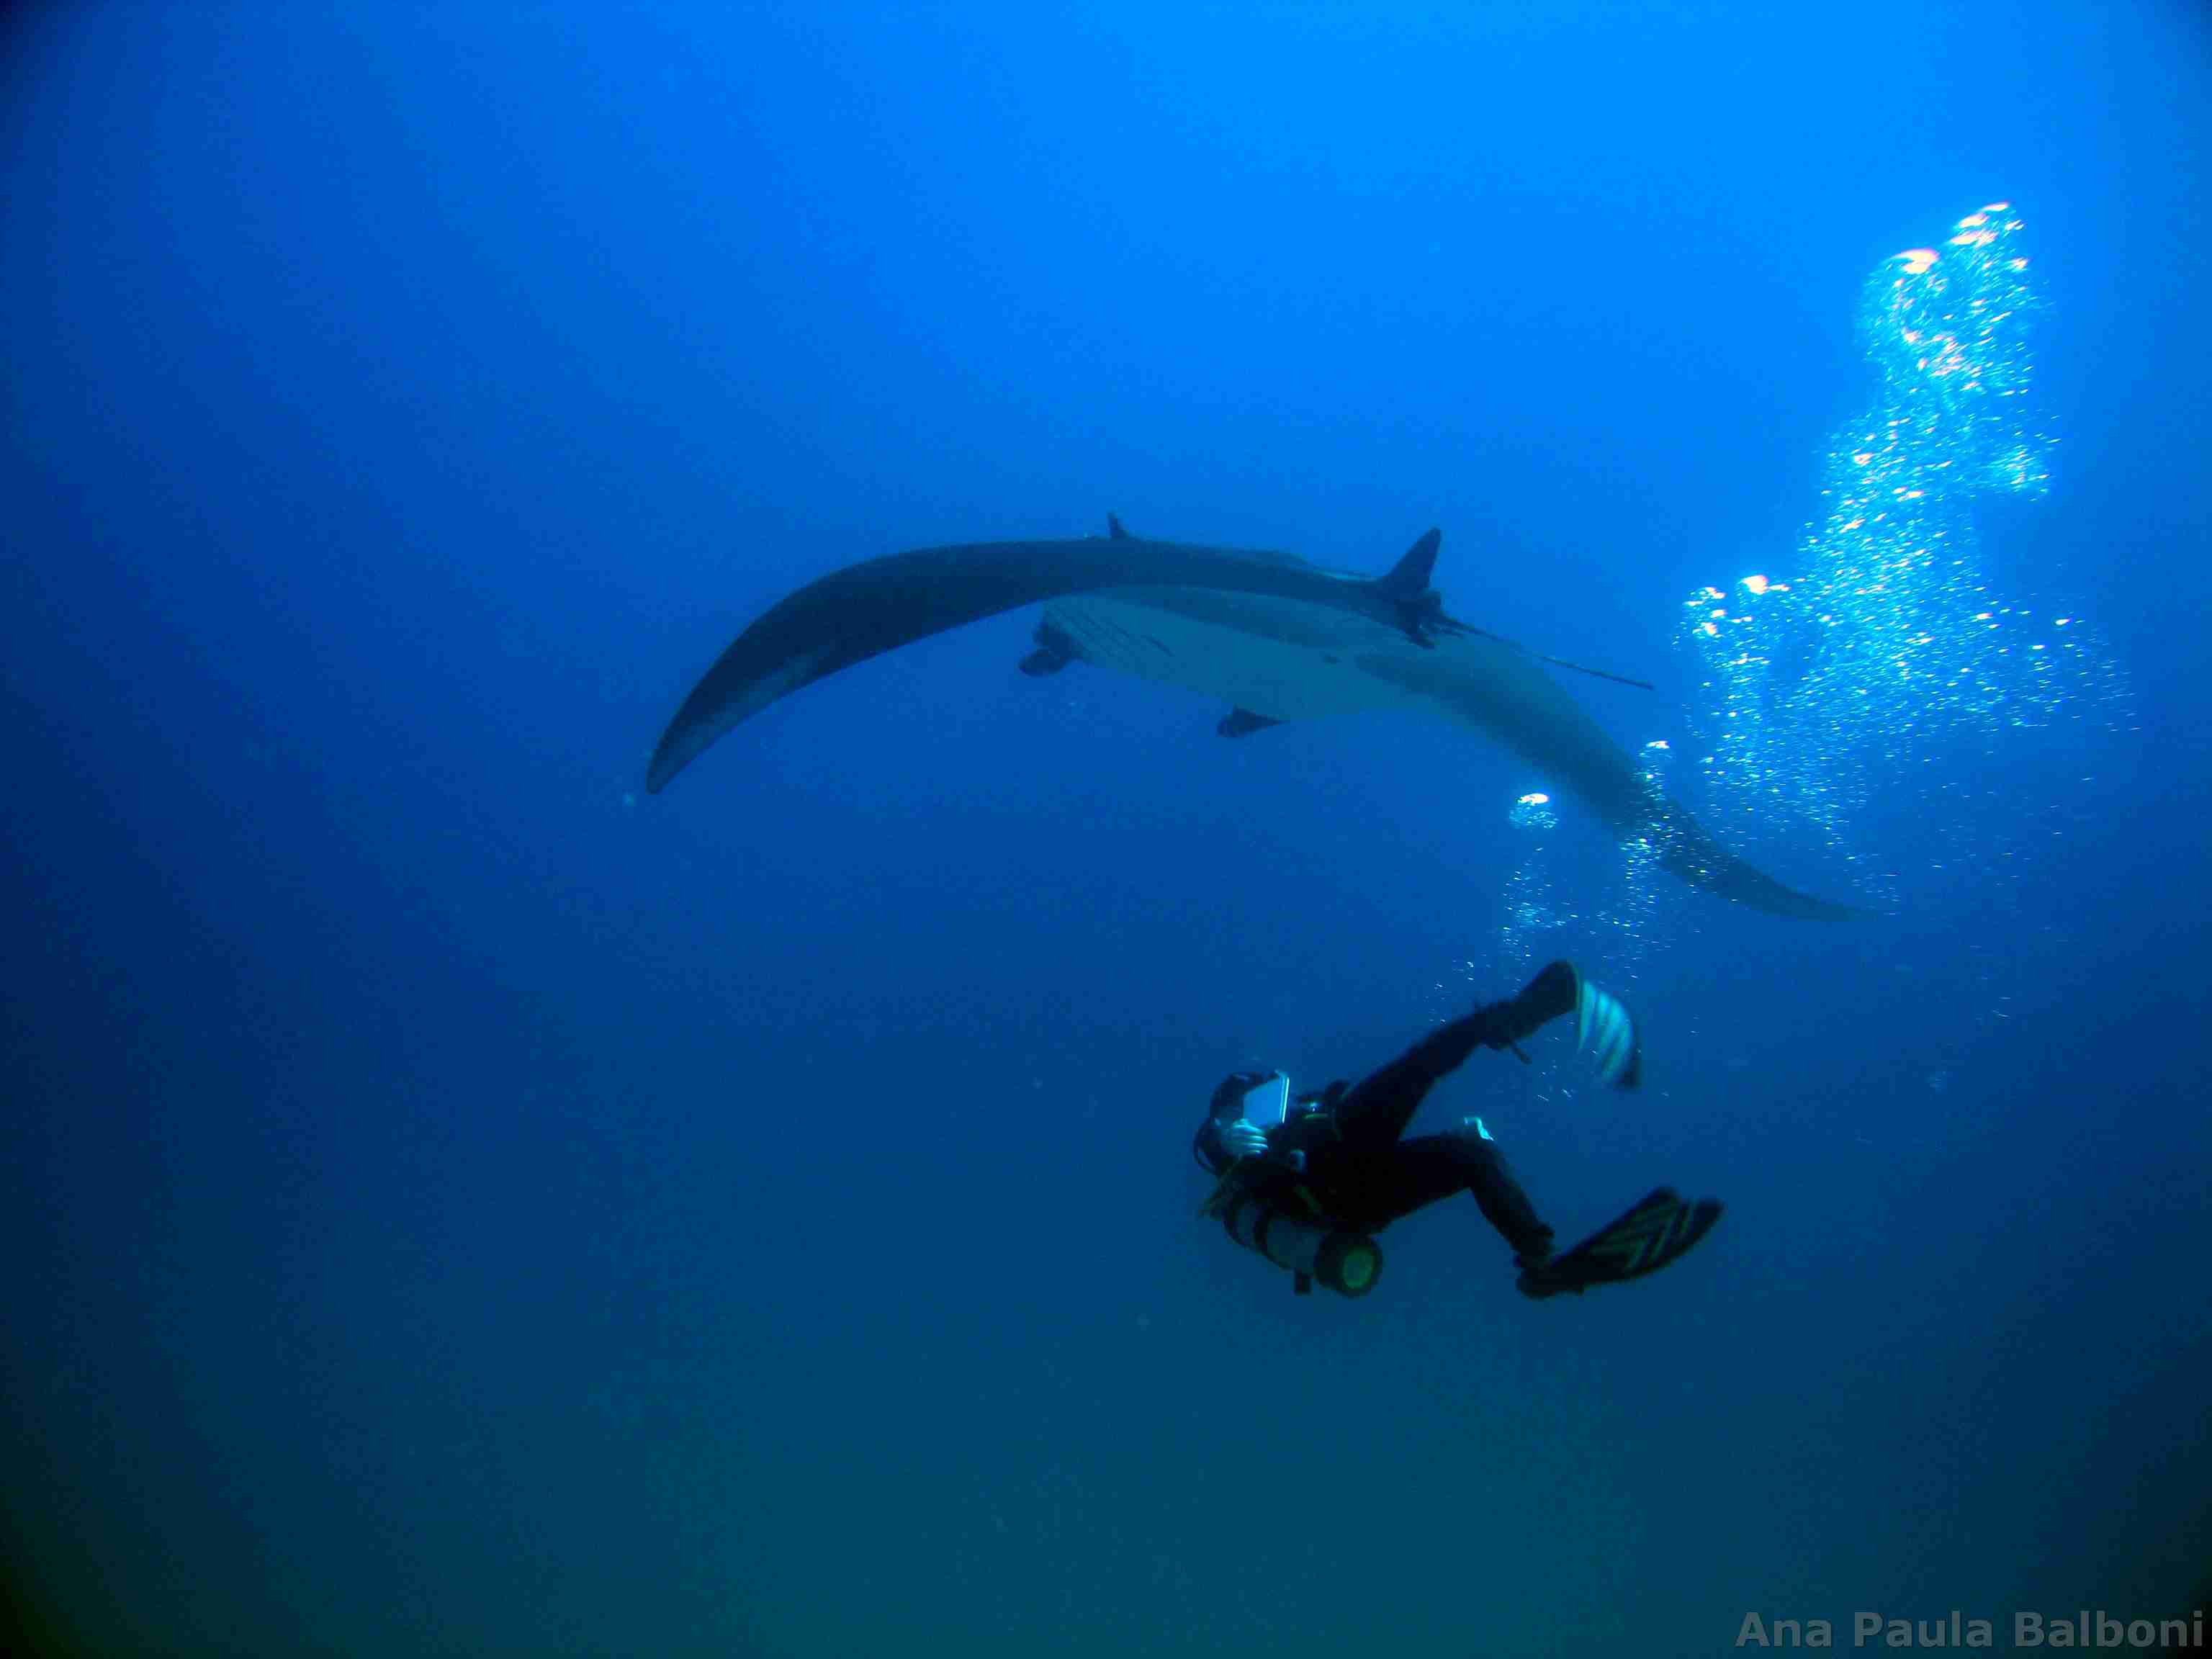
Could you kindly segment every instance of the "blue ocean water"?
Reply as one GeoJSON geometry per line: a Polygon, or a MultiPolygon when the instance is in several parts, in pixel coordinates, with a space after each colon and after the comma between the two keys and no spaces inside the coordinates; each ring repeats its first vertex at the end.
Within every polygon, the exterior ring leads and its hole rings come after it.
{"type": "MultiPolygon", "coordinates": [[[[2206,854],[2208,24],[2194,6],[978,8],[255,5],[18,7],[0,26],[4,390],[5,1161],[0,1164],[0,1553],[22,1644],[68,1653],[289,1654],[1719,1653],[1778,1620],[1989,1619],[2184,1614],[2208,1597],[2206,854]],[[1098,533],[1111,510],[1143,532],[1380,571],[1431,524],[1455,615],[1656,689],[1571,679],[1577,696],[1736,843],[1792,882],[1876,910],[1832,927],[1755,915],[1689,892],[1561,812],[1540,849],[1514,804],[1551,781],[1457,726],[1378,714],[1221,739],[1204,699],[1091,670],[1021,677],[1034,611],[1000,616],[852,669],[765,711],[652,797],[643,762],[680,697],[744,624],[802,581],[897,548],[1098,533]],[[1632,1001],[1646,1033],[1640,1093],[1589,1087],[1560,1037],[1470,1061],[1421,1122],[1480,1113],[1565,1237],[1663,1180],[1729,1205],[1711,1241],[1649,1283],[1532,1304],[1471,1203],[1394,1226],[1373,1296],[1307,1297],[1193,1215],[1206,1185],[1184,1150],[1215,1079],[1243,1065],[1355,1076],[1559,947],[1632,1001]],[[1984,427],[1889,426],[1924,362],[1869,345],[1869,292],[2002,202],[2034,301],[1993,347],[2048,484],[1958,499],[1939,526],[2003,617],[2081,619],[2090,657],[2031,709],[1862,674],[1743,581],[1814,593],[1897,665],[1972,622],[1953,588],[1868,577],[1834,489],[1869,418],[1928,466],[1984,427]],[[1711,655],[1685,603],[1711,587],[1764,642],[1711,655]],[[1730,718],[1758,723],[1753,774],[1717,738],[1730,718]]],[[[1908,307],[1940,373],[1980,362],[1956,291],[1908,307]]]]}

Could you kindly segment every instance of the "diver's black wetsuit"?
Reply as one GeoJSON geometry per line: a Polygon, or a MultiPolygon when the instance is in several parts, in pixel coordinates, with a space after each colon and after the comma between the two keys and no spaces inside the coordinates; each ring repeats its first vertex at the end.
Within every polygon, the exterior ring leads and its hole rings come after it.
{"type": "MultiPolygon", "coordinates": [[[[1340,1226],[1367,1233],[1462,1189],[1472,1193],[1485,1216],[1526,1265],[1549,1255],[1553,1233],[1540,1218],[1495,1145],[1471,1127],[1406,1139],[1402,1133],[1431,1087],[1459,1067],[1478,1047],[1506,1048],[1577,1006],[1577,977],[1570,965],[1555,962],[1515,998],[1485,1006],[1432,1032],[1349,1090],[1340,1081],[1297,1103],[1285,1123],[1267,1128],[1268,1158],[1251,1159],[1243,1179],[1288,1194],[1303,1186],[1319,1208],[1340,1226]],[[1304,1171],[1292,1168],[1294,1151],[1304,1153],[1304,1171]]],[[[1221,1121],[1236,1118],[1243,1092],[1266,1080],[1261,1073],[1237,1073],[1223,1081],[1194,1143],[1200,1161],[1218,1175],[1230,1163],[1219,1138],[1221,1121]]]]}

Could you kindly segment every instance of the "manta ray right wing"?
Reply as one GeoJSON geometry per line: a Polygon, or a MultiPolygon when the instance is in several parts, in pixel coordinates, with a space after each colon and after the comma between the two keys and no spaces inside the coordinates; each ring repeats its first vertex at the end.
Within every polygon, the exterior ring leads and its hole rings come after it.
{"type": "Polygon", "coordinates": [[[1756,910],[1795,918],[1839,921],[1864,913],[1790,889],[1728,850],[1682,805],[1657,795],[1634,760],[1540,664],[1546,659],[1485,630],[1438,617],[1434,643],[1424,648],[1362,617],[1259,593],[1146,586],[1085,593],[1049,602],[1036,632],[1040,648],[1023,665],[1032,674],[1078,660],[1198,692],[1231,708],[1217,728],[1225,737],[1241,737],[1275,724],[1381,709],[1426,713],[1480,732],[1531,765],[1545,787],[1575,795],[1617,836],[1649,836],[1663,866],[1686,882],[1756,910]]]}

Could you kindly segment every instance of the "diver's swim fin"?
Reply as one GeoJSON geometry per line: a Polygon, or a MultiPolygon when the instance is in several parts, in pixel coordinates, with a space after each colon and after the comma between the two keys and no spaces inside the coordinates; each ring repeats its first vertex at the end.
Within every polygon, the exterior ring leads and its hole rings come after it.
{"type": "Polygon", "coordinates": [[[1591,1051],[1602,1079],[1611,1086],[1632,1091],[1639,1085],[1641,1061],[1640,1039],[1634,1021],[1616,997],[1585,978],[1577,980],[1577,1051],[1591,1051]]]}
{"type": "Polygon", "coordinates": [[[1601,1079],[1613,1087],[1632,1091],[1639,1085],[1641,1074],[1640,1038],[1635,1021],[1618,998],[1584,977],[1571,962],[1562,958],[1547,964],[1515,998],[1496,1006],[1491,1047],[1511,1047],[1519,1054],[1518,1042],[1553,1019],[1572,1012],[1577,1016],[1577,1050],[1592,1053],[1601,1079]]]}
{"type": "Polygon", "coordinates": [[[1565,1292],[1581,1293],[1592,1285],[1624,1281],[1649,1274],[1674,1261],[1700,1241],[1718,1220],[1723,1206],[1711,1198],[1687,1203],[1666,1187],[1657,1189],[1593,1237],[1559,1256],[1522,1273],[1518,1285],[1524,1295],[1539,1299],[1565,1292]]]}

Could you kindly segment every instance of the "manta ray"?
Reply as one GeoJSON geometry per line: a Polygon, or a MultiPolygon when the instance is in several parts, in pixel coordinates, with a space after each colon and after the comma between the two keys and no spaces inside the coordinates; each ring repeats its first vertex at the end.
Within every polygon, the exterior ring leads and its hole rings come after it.
{"type": "Polygon", "coordinates": [[[1106,538],[957,544],[887,555],[841,568],[789,594],[743,630],[684,699],[652,755],[646,785],[654,793],[732,728],[801,687],[872,657],[960,625],[1037,602],[1047,604],[1024,672],[1045,676],[1080,660],[1212,695],[1232,707],[1218,730],[1233,738],[1287,721],[1380,708],[1433,714],[1480,732],[1535,768],[1553,787],[1577,797],[1617,836],[1650,836],[1665,868],[1687,883],[1757,910],[1794,918],[1838,920],[1860,912],[1790,889],[1723,848],[1684,807],[1656,794],[1635,763],[1545,669],[1550,659],[1448,615],[1431,580],[1442,537],[1431,529],[1380,578],[1329,570],[1287,554],[1156,541],[1133,537],[1112,518],[1106,538]]]}

